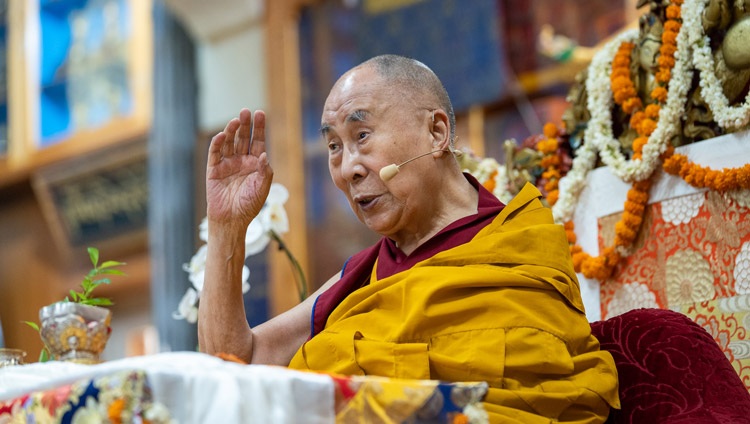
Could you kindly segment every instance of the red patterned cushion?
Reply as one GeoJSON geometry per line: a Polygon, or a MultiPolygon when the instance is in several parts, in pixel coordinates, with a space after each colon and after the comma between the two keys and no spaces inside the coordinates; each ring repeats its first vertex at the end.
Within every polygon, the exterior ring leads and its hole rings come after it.
{"type": "Polygon", "coordinates": [[[712,337],[701,327],[682,314],[668,310],[652,309],[639,309],[602,321],[591,323],[593,333],[598,339],[602,347],[613,355],[618,370],[622,410],[612,410],[607,423],[693,423],[697,424],[728,423],[750,423],[750,395],[730,363],[712,337]]]}

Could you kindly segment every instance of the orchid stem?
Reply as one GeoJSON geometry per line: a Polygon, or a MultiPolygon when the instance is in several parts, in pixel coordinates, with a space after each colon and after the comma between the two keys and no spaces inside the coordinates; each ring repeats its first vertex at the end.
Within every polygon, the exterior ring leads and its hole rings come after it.
{"type": "Polygon", "coordinates": [[[304,301],[307,297],[307,282],[303,271],[299,263],[284,242],[276,232],[272,230],[269,231],[271,237],[279,244],[279,250],[283,250],[290,262],[293,272],[300,300],[300,302],[304,301]]]}

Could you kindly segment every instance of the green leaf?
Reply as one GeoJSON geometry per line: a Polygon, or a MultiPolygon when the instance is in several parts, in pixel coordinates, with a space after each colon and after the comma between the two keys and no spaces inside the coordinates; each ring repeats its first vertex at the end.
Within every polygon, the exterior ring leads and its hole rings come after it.
{"type": "Polygon", "coordinates": [[[99,250],[96,248],[92,247],[88,247],[87,249],[92,263],[95,268],[96,268],[99,260],[99,250]]]}
{"type": "MultiPolygon", "coordinates": [[[[94,247],[88,247],[87,249],[93,268],[85,275],[78,291],[74,290],[70,290],[69,294],[73,302],[84,304],[102,306],[113,305],[112,301],[108,298],[92,298],[92,293],[99,285],[106,284],[112,284],[109,278],[96,278],[105,275],[127,275],[123,272],[113,268],[126,264],[123,262],[109,260],[103,262],[101,266],[98,266],[100,258],[100,253],[98,249],[94,247]]],[[[64,300],[69,301],[68,296],[64,300]]]]}
{"type": "Polygon", "coordinates": [[[98,273],[101,275],[126,275],[123,271],[112,269],[103,269],[98,273]]]}
{"type": "Polygon", "coordinates": [[[106,261],[99,267],[100,269],[107,268],[108,268],[116,266],[126,265],[127,264],[123,262],[113,261],[106,261]]]}
{"type": "Polygon", "coordinates": [[[39,358],[39,362],[46,362],[50,360],[51,358],[51,356],[49,352],[46,347],[41,350],[39,358]]]}
{"type": "Polygon", "coordinates": [[[22,321],[26,324],[35,330],[37,331],[41,330],[39,328],[39,325],[36,323],[31,321],[22,321]]]}
{"type": "Polygon", "coordinates": [[[84,303],[88,305],[101,306],[109,306],[113,305],[112,301],[110,299],[106,298],[94,298],[90,299],[87,299],[84,303]]]}

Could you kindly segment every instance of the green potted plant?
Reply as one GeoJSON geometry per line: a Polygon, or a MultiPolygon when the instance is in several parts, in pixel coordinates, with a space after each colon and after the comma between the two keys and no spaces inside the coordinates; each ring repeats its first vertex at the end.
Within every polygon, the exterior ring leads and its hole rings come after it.
{"type": "Polygon", "coordinates": [[[102,297],[95,297],[91,294],[97,287],[112,282],[108,276],[125,274],[116,268],[125,263],[114,261],[105,261],[99,265],[99,250],[89,246],[88,253],[93,267],[84,278],[78,291],[71,289],[68,296],[62,301],[42,307],[39,312],[40,324],[29,322],[27,324],[38,330],[45,346],[40,355],[40,361],[51,359],[91,364],[100,362],[99,357],[106,345],[110,332],[111,311],[103,306],[113,305],[111,299],[102,297]]]}

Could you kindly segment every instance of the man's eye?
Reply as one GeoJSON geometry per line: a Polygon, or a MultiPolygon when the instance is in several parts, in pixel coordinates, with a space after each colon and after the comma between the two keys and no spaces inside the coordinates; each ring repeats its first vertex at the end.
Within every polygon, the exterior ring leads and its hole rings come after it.
{"type": "Polygon", "coordinates": [[[367,137],[368,133],[366,132],[361,132],[359,133],[358,134],[358,139],[361,140],[367,137]]]}
{"type": "Polygon", "coordinates": [[[328,148],[330,152],[334,152],[338,150],[339,146],[337,143],[330,142],[332,143],[328,143],[328,148]]]}

